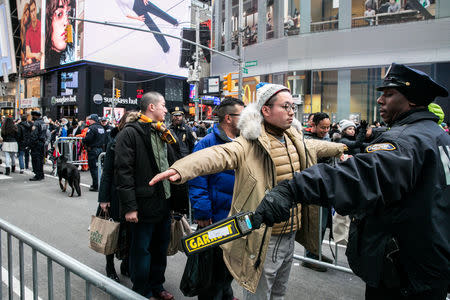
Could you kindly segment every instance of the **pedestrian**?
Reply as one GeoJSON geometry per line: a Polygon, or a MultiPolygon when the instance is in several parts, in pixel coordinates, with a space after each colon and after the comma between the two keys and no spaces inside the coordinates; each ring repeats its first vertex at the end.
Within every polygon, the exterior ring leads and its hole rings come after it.
{"type": "Polygon", "coordinates": [[[195,138],[193,134],[191,129],[185,124],[184,119],[184,113],[181,107],[175,107],[171,113],[172,117],[171,124],[169,128],[171,132],[175,135],[176,140],[179,145],[181,157],[184,157],[192,152],[195,142],[195,138]]]}
{"type": "Polygon", "coordinates": [[[133,290],[142,295],[151,299],[158,299],[169,300],[174,298],[172,294],[165,290],[163,286],[165,279],[164,275],[167,263],[167,251],[170,238],[170,215],[168,199],[170,198],[170,185],[167,180],[152,187],[148,185],[149,180],[159,172],[168,169],[166,135],[161,134],[166,130],[163,121],[167,112],[164,97],[156,92],[149,92],[144,94],[140,102],[140,110],[139,119],[133,122],[127,123],[116,137],[115,156],[115,182],[122,215],[130,225],[131,244],[130,245],[129,264],[130,277],[133,284],[133,290]]]}
{"type": "Polygon", "coordinates": [[[369,144],[365,142],[367,130],[367,122],[363,121],[359,129],[358,135],[356,132],[356,124],[352,121],[344,119],[339,122],[341,133],[341,138],[338,142],[345,144],[348,148],[348,152],[347,150],[345,154],[354,155],[361,152],[361,150],[368,146],[369,144]]]}
{"type": "Polygon", "coordinates": [[[28,180],[33,181],[39,181],[44,179],[44,173],[43,168],[45,151],[44,146],[47,139],[47,135],[48,125],[44,123],[44,122],[39,111],[33,111],[31,112],[33,123],[31,133],[30,144],[32,163],[33,171],[36,175],[28,180]]]}
{"type": "MultiPolygon", "coordinates": [[[[331,141],[331,140],[328,134],[330,130],[331,121],[327,113],[318,112],[313,114],[311,125],[311,131],[304,131],[304,139],[313,139],[318,140],[331,141]]],[[[331,210],[328,208],[322,208],[321,230],[321,234],[322,240],[319,241],[321,245],[327,226],[331,229],[331,210]]],[[[304,261],[302,264],[303,267],[306,267],[316,271],[322,272],[326,272],[327,268],[318,264],[304,261]]],[[[313,259],[319,260],[319,256],[317,251],[306,249],[305,257],[313,259]]],[[[312,162],[313,164],[318,163],[326,163],[332,165],[334,164],[334,159],[330,157],[323,157],[325,158],[320,158],[316,161],[312,162]]],[[[308,206],[309,212],[311,214],[315,214],[319,218],[319,207],[311,205],[312,206],[308,206]]],[[[331,263],[334,261],[332,259],[322,254],[320,259],[327,263],[331,263]]]]}
{"type": "MultiPolygon", "coordinates": [[[[194,218],[199,227],[202,228],[226,218],[230,210],[232,200],[235,176],[233,170],[226,170],[219,173],[201,176],[189,181],[189,194],[194,212],[194,218]]],[[[213,132],[207,135],[194,146],[194,153],[202,149],[230,142],[237,138],[239,131],[237,126],[240,116],[245,104],[241,101],[233,98],[225,98],[217,108],[217,115],[220,122],[213,127],[213,132]]],[[[233,299],[233,291],[231,285],[233,279],[224,262],[221,247],[214,248],[214,272],[210,288],[206,291],[198,295],[199,300],[207,300],[211,299],[220,300],[228,300],[233,299]]]]}
{"type": "Polygon", "coordinates": [[[92,184],[89,189],[89,191],[98,191],[98,170],[97,163],[98,157],[102,152],[105,139],[105,131],[103,127],[99,123],[99,118],[97,114],[91,114],[87,119],[88,128],[85,137],[83,138],[83,142],[87,148],[88,163],[89,169],[92,179],[92,184]]]}
{"type": "Polygon", "coordinates": [[[1,135],[3,140],[2,149],[5,155],[5,162],[6,166],[5,175],[10,175],[10,172],[15,172],[15,156],[17,155],[18,149],[17,139],[18,135],[18,129],[13,120],[14,119],[7,117],[1,127],[1,135]]]}
{"type": "Polygon", "coordinates": [[[28,116],[24,114],[21,117],[21,121],[18,125],[18,146],[19,154],[18,159],[19,157],[20,174],[23,174],[24,170],[29,168],[30,148],[31,131],[32,125],[28,120],[28,116]]]}
{"type": "Polygon", "coordinates": [[[112,141],[111,132],[114,127],[109,124],[109,119],[106,117],[102,117],[101,120],[101,126],[104,128],[105,132],[105,142],[104,147],[105,151],[108,144],[112,141]]]}
{"type": "Polygon", "coordinates": [[[292,180],[283,182],[265,195],[251,223],[257,228],[262,221],[269,227],[273,223],[288,219],[291,202],[319,204],[328,208],[331,204],[340,215],[350,215],[351,221],[348,244],[346,253],[350,267],[366,284],[366,299],[434,299],[445,300],[450,279],[449,259],[450,255],[450,138],[437,124],[438,117],[426,108],[437,97],[448,97],[448,91],[424,73],[396,63],[389,68],[382,85],[376,89],[384,93],[377,99],[380,109],[380,115],[390,128],[375,140],[361,153],[333,167],[321,163],[295,175],[292,180]]]}
{"type": "MultiPolygon", "coordinates": [[[[257,91],[257,102],[248,105],[242,112],[238,126],[241,135],[232,142],[207,148],[192,154],[178,161],[167,171],[157,175],[150,183],[151,186],[164,179],[181,183],[199,176],[235,169],[235,180],[234,191],[230,214],[254,210],[267,190],[282,180],[292,178],[293,174],[306,168],[311,162],[311,158],[334,156],[339,156],[343,153],[344,145],[330,142],[311,140],[304,140],[301,130],[291,128],[297,108],[287,87],[275,84],[259,83],[257,91]]],[[[318,220],[300,213],[301,207],[294,207],[291,212],[291,221],[280,223],[275,227],[254,231],[244,239],[237,239],[222,246],[225,263],[236,281],[245,288],[244,299],[268,299],[272,298],[283,299],[285,295],[294,252],[294,239],[297,230],[302,229],[303,245],[308,248],[318,247],[318,233],[309,230],[318,225],[318,220]]]]}
{"type": "MultiPolygon", "coordinates": [[[[125,113],[120,120],[119,125],[111,130],[111,141],[108,143],[104,160],[102,173],[100,183],[100,187],[98,197],[99,207],[97,211],[97,216],[99,216],[102,211],[115,221],[121,223],[120,231],[126,231],[127,224],[120,216],[119,203],[117,194],[116,185],[114,182],[115,172],[114,168],[116,136],[125,125],[129,113],[125,113]]],[[[118,282],[121,282],[115,270],[114,263],[114,253],[112,254],[106,255],[106,273],[108,277],[118,282]]],[[[122,275],[129,275],[128,268],[128,257],[124,257],[122,261],[120,268],[122,275]]]]}

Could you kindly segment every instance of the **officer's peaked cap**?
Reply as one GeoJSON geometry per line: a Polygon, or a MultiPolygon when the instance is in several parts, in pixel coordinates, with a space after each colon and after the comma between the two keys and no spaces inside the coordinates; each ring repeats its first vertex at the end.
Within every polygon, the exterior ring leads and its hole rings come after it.
{"type": "Polygon", "coordinates": [[[93,114],[89,115],[88,119],[90,119],[98,123],[99,122],[99,118],[97,114],[93,114]]]}
{"type": "Polygon", "coordinates": [[[427,105],[432,102],[437,97],[447,97],[448,93],[447,89],[433,80],[430,76],[423,72],[406,66],[401,64],[392,63],[387,72],[382,85],[383,86],[377,87],[378,92],[388,88],[394,88],[400,91],[409,101],[419,105],[427,105]]]}
{"type": "Polygon", "coordinates": [[[32,116],[36,116],[40,117],[41,115],[42,114],[38,111],[32,111],[31,114],[32,116]]]}
{"type": "Polygon", "coordinates": [[[184,115],[184,113],[183,109],[177,106],[178,107],[176,107],[172,110],[171,114],[175,116],[180,115],[184,115]]]}

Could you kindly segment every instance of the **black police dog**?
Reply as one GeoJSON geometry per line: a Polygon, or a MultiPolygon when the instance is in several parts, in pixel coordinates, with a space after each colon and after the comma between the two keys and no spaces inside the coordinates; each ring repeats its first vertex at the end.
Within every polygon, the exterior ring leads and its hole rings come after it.
{"type": "Polygon", "coordinates": [[[62,191],[65,192],[67,187],[67,182],[72,189],[70,197],[73,197],[74,191],[76,189],[78,196],[81,196],[80,181],[80,173],[77,167],[72,164],[67,162],[67,158],[63,156],[59,156],[57,160],[57,174],[59,178],[59,184],[62,191]],[[65,179],[65,185],[62,184],[62,179],[65,179]]]}

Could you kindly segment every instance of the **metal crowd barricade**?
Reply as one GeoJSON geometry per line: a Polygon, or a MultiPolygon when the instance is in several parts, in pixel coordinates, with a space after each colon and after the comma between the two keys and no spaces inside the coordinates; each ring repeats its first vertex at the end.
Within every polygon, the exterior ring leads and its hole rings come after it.
{"type": "MultiPolygon", "coordinates": [[[[41,254],[47,258],[47,278],[48,300],[54,300],[53,262],[64,268],[64,279],[65,299],[71,299],[71,274],[75,274],[85,281],[85,299],[92,299],[92,287],[95,287],[109,295],[111,299],[131,299],[142,300],[147,299],[124,286],[110,279],[80,262],[11,224],[0,218],[0,266],[2,266],[2,231],[6,232],[7,242],[7,255],[8,289],[8,299],[12,300],[14,292],[13,285],[14,261],[12,247],[12,237],[17,238],[19,245],[19,269],[20,299],[25,299],[25,279],[24,256],[24,244],[28,245],[32,251],[32,268],[31,270],[33,299],[38,299],[38,278],[39,280],[37,253],[41,254]]],[[[3,284],[0,284],[0,299],[6,299],[3,296],[3,284]]],[[[0,283],[2,283],[2,271],[0,271],[0,283]]],[[[43,274],[42,270],[39,274],[43,274]]]]}
{"type": "MultiPolygon", "coordinates": [[[[83,137],[57,137],[54,143],[54,148],[58,155],[59,156],[65,156],[68,162],[75,165],[88,165],[88,160],[74,159],[74,146],[76,146],[76,158],[78,158],[78,148],[79,146],[81,151],[81,144],[83,137]]],[[[56,176],[57,172],[57,163],[52,174],[56,176]]]]}
{"type": "Polygon", "coordinates": [[[353,274],[353,271],[349,268],[342,266],[338,265],[338,252],[339,254],[338,248],[340,247],[345,250],[346,246],[338,244],[331,242],[327,243],[325,240],[322,244],[322,217],[324,208],[320,206],[319,211],[319,234],[318,232],[319,238],[319,248],[318,246],[319,251],[318,255],[320,260],[313,259],[306,257],[306,248],[303,256],[298,255],[294,255],[294,259],[307,262],[326,267],[340,271],[348,273],[353,274]],[[324,244],[329,244],[330,246],[334,245],[334,255],[335,253],[334,262],[332,264],[322,261],[322,256],[323,248],[324,244]]]}
{"type": "MultiPolygon", "coordinates": [[[[55,141],[55,149],[59,155],[67,157],[68,161],[69,162],[75,165],[87,165],[89,161],[85,160],[73,159],[74,149],[74,144],[78,147],[77,143],[82,141],[83,137],[57,137],[55,141]]],[[[78,156],[78,152],[77,150],[77,154],[78,156]]]]}

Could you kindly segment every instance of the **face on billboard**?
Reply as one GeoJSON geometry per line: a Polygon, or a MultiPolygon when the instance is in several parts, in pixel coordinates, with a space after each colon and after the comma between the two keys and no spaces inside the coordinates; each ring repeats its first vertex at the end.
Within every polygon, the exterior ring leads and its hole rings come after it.
{"type": "MultiPolygon", "coordinates": [[[[84,50],[84,60],[93,61],[168,74],[183,76],[187,75],[186,69],[178,68],[181,41],[175,39],[147,32],[140,32],[127,29],[115,28],[97,24],[85,23],[84,50]]],[[[111,22],[141,29],[154,31],[179,36],[183,26],[189,26],[190,22],[189,11],[189,1],[169,0],[96,0],[85,2],[85,18],[103,22],[111,22]]]]}
{"type": "Polygon", "coordinates": [[[74,15],[75,7],[75,0],[47,0],[46,9],[46,23],[45,46],[45,64],[46,68],[68,63],[75,61],[75,54],[73,41],[75,41],[75,29],[74,22],[68,18],[74,15]],[[72,42],[68,43],[68,37],[66,32],[66,28],[68,25],[72,25],[72,42]]]}

